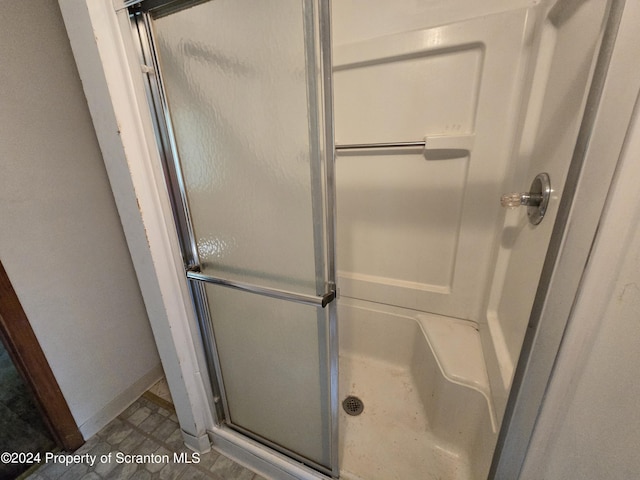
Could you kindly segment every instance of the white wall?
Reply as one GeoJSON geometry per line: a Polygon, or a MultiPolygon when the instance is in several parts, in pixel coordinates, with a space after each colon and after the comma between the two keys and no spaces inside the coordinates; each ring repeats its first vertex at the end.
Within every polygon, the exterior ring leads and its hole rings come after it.
{"type": "Polygon", "coordinates": [[[49,0],[32,0],[28,2],[3,2],[0,18],[0,228],[0,256],[76,421],[86,439],[122,410],[162,374],[159,359],[85,99],[57,2],[49,0]]]}
{"type": "Polygon", "coordinates": [[[521,479],[536,479],[588,480],[637,478],[640,474],[640,383],[637,378],[640,367],[640,220],[640,192],[637,187],[640,180],[640,111],[637,103],[635,117],[628,134],[626,146],[620,162],[578,298],[569,323],[524,466],[521,479]]]}
{"type": "Polygon", "coordinates": [[[167,378],[185,442],[193,449],[201,452],[208,451],[211,443],[206,430],[214,428],[212,394],[208,385],[208,373],[197,322],[192,307],[177,235],[173,221],[144,85],[127,11],[123,9],[114,10],[112,2],[89,0],[58,0],[80,76],[118,211],[164,371],[167,378]]]}

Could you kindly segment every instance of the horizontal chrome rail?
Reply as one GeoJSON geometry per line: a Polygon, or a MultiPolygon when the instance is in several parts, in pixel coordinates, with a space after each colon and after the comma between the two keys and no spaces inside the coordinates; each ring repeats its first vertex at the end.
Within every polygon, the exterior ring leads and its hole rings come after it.
{"type": "Polygon", "coordinates": [[[260,286],[243,282],[210,276],[199,272],[191,271],[187,271],[186,275],[188,279],[209,283],[269,297],[284,300],[315,306],[320,306],[323,308],[335,299],[335,291],[331,291],[321,296],[315,296],[306,294],[302,294],[284,290],[260,286]]]}
{"type": "Polygon", "coordinates": [[[335,145],[336,151],[348,150],[365,149],[395,148],[426,148],[426,143],[425,139],[420,141],[396,142],[375,143],[359,144],[349,144],[335,145]]]}
{"type": "Polygon", "coordinates": [[[137,5],[143,2],[143,0],[125,0],[122,5],[116,8],[115,10],[118,11],[137,5]]]}

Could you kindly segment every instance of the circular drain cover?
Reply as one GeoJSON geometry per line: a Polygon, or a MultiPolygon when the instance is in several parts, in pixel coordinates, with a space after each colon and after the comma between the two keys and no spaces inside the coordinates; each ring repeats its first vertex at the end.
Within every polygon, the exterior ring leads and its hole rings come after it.
{"type": "Polygon", "coordinates": [[[347,414],[354,416],[360,415],[363,412],[364,406],[363,402],[356,396],[348,396],[342,403],[343,408],[347,414]]]}

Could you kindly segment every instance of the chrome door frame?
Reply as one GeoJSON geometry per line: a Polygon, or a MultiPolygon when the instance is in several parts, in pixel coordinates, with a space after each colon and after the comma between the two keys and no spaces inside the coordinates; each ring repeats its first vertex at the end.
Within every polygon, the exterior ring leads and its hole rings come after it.
{"type": "MultiPolygon", "coordinates": [[[[322,123],[324,135],[316,149],[322,161],[316,173],[322,180],[321,191],[313,191],[314,205],[322,205],[323,230],[326,237],[320,241],[322,253],[316,244],[316,266],[321,254],[325,272],[317,272],[326,278],[324,292],[317,297],[269,289],[199,274],[200,263],[180,165],[160,68],[154,46],[151,24],[151,12],[157,12],[163,16],[209,0],[129,0],[121,8],[128,9],[132,33],[143,73],[147,100],[154,125],[154,130],[181,250],[188,285],[202,340],[215,410],[214,419],[218,428],[224,425],[260,443],[334,478],[339,477],[338,425],[338,341],[336,293],[335,238],[336,219],[335,196],[335,148],[333,130],[333,115],[330,4],[329,0],[308,0],[313,6],[314,29],[315,42],[320,48],[319,56],[313,55],[316,66],[323,74],[318,85],[313,88],[318,105],[323,109],[317,120],[322,123]],[[329,469],[230,422],[230,416],[208,302],[204,287],[204,282],[217,284],[254,293],[311,305],[328,309],[328,373],[330,426],[329,443],[331,465],[329,469]]],[[[305,27],[310,27],[308,11],[305,17],[305,27]]]]}

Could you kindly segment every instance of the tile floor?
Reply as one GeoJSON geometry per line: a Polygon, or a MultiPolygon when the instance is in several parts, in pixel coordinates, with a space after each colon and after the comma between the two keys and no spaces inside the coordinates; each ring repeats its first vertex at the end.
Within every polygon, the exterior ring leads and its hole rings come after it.
{"type": "Polygon", "coordinates": [[[198,463],[187,463],[183,461],[174,461],[174,453],[195,461],[191,451],[184,446],[175,413],[170,402],[153,393],[147,392],[124,412],[73,454],[95,456],[96,460],[92,466],[90,457],[86,456],[84,461],[68,466],[50,461],[29,474],[27,480],[98,480],[102,479],[127,480],[202,480],[206,479],[221,480],[266,480],[259,475],[234,462],[230,459],[213,451],[200,456],[198,463]],[[142,455],[155,454],[147,463],[142,455]],[[128,458],[122,455],[137,455],[128,458]],[[102,455],[105,461],[99,461],[102,455]],[[126,461],[133,457],[134,461],[126,461]],[[107,461],[110,455],[112,461],[107,461]]]}
{"type": "MultiPolygon", "coordinates": [[[[31,392],[18,372],[4,345],[0,341],[0,452],[45,452],[51,449],[55,444],[44,423],[31,392]]],[[[0,462],[0,480],[12,479],[24,472],[30,466],[23,464],[15,464],[0,462]]]]}
{"type": "MultiPolygon", "coordinates": [[[[172,407],[173,402],[167,382],[164,377],[151,387],[148,391],[158,397],[164,402],[168,402],[172,407]]],[[[173,407],[170,408],[173,409],[173,407]]]]}

